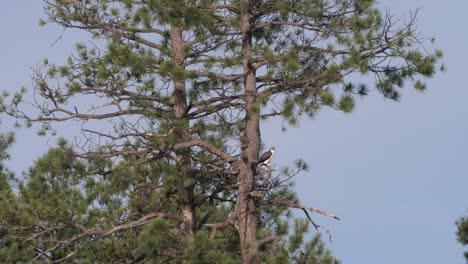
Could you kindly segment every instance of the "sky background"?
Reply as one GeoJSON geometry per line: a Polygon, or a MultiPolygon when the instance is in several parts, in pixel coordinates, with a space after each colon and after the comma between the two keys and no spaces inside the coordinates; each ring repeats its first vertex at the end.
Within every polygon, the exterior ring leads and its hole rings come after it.
{"type": "MultiPolygon", "coordinates": [[[[313,120],[303,119],[299,127],[282,132],[280,122],[270,121],[263,124],[262,135],[267,146],[275,146],[277,150],[276,163],[285,165],[300,157],[310,164],[310,171],[302,174],[296,178],[296,188],[302,203],[310,205],[338,214],[342,220],[337,221],[317,216],[316,221],[330,229],[333,237],[333,243],[329,246],[337,257],[345,263],[357,264],[378,263],[384,264],[405,263],[439,264],[444,263],[465,263],[462,256],[463,249],[455,240],[455,219],[468,212],[468,104],[468,76],[466,63],[468,56],[466,49],[468,35],[466,30],[468,1],[454,0],[448,4],[433,0],[381,0],[380,6],[398,16],[408,15],[410,10],[420,9],[418,20],[418,29],[423,35],[436,37],[436,46],[445,52],[444,62],[448,68],[447,72],[439,74],[429,81],[429,90],[423,94],[407,88],[400,102],[396,103],[384,99],[376,92],[358,101],[355,111],[350,115],[330,110],[322,110],[313,120]]],[[[42,1],[7,1],[0,10],[0,89],[15,90],[22,86],[31,87],[31,67],[37,66],[46,56],[53,62],[63,62],[72,51],[75,43],[88,37],[75,31],[66,31],[54,26],[38,27],[38,21],[42,16],[42,1]]],[[[17,141],[11,152],[13,160],[8,163],[9,167],[18,172],[26,170],[33,160],[55,143],[56,138],[37,137],[35,129],[18,129],[17,141]]],[[[2,120],[0,131],[12,130],[12,120],[2,120]]],[[[73,130],[64,133],[73,134],[73,130]]]]}

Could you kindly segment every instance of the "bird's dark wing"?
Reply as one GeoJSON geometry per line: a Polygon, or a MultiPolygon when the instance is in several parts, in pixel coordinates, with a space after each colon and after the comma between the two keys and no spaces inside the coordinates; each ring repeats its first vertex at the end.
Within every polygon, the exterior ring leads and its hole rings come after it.
{"type": "Polygon", "coordinates": [[[271,152],[269,151],[264,153],[260,156],[260,157],[258,161],[258,163],[262,163],[267,160],[271,157],[271,152]]]}

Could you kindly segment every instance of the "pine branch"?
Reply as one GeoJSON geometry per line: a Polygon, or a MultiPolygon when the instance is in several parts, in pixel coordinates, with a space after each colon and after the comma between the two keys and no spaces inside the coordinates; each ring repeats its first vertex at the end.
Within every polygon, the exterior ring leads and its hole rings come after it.
{"type": "Polygon", "coordinates": [[[200,147],[206,150],[212,154],[217,156],[227,162],[230,163],[234,162],[238,160],[227,153],[219,149],[210,143],[199,138],[191,134],[183,129],[178,129],[176,128],[177,133],[178,133],[182,136],[187,139],[187,141],[179,143],[174,144],[172,148],[175,150],[185,149],[190,148],[196,146],[200,147]]]}
{"type": "Polygon", "coordinates": [[[259,205],[267,205],[282,206],[286,206],[286,207],[299,209],[306,210],[320,214],[326,216],[339,220],[341,219],[334,214],[330,213],[329,213],[311,206],[304,205],[285,200],[261,200],[263,201],[259,201],[259,205]]]}
{"type": "Polygon", "coordinates": [[[273,235],[271,235],[257,241],[257,246],[260,247],[266,244],[270,243],[274,243],[279,241],[280,237],[273,235]]]}
{"type": "Polygon", "coordinates": [[[230,215],[229,219],[223,222],[214,223],[210,224],[205,224],[204,226],[209,228],[211,229],[211,233],[209,239],[212,240],[214,239],[219,228],[220,229],[225,228],[233,225],[235,220],[237,219],[237,214],[235,214],[231,216],[230,215]]]}
{"type": "MultiPolygon", "coordinates": [[[[52,252],[58,249],[62,249],[85,238],[92,236],[99,236],[99,239],[94,241],[101,240],[117,232],[142,226],[147,224],[156,218],[161,218],[181,222],[185,221],[182,217],[174,214],[154,212],[144,216],[139,219],[115,226],[111,229],[105,230],[96,229],[92,228],[88,228],[81,224],[77,223],[64,224],[58,226],[48,227],[41,223],[28,227],[32,229],[41,229],[42,231],[29,237],[24,237],[8,234],[9,237],[26,241],[30,241],[35,240],[44,235],[58,231],[71,228],[80,230],[81,233],[67,239],[63,239],[59,240],[55,239],[40,239],[44,243],[54,243],[56,245],[44,251],[35,258],[36,259],[44,254],[52,252]]],[[[54,263],[59,263],[69,258],[81,249],[84,245],[78,245],[74,251],[61,259],[53,262],[54,263]]],[[[12,227],[0,226],[0,229],[9,230],[24,230],[24,227],[12,227]]]]}
{"type": "Polygon", "coordinates": [[[191,73],[196,75],[200,77],[204,77],[213,78],[224,81],[230,81],[240,83],[244,82],[243,81],[243,75],[241,74],[227,74],[219,73],[208,71],[201,71],[187,70],[188,73],[191,73]]]}

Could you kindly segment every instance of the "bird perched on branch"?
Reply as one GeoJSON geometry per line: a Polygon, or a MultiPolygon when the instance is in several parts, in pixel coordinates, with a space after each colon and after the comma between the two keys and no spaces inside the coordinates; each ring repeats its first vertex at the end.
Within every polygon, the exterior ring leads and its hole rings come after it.
{"type": "Polygon", "coordinates": [[[269,167],[270,166],[270,162],[275,152],[275,148],[273,147],[266,152],[261,155],[258,161],[258,165],[265,165],[269,167]]]}

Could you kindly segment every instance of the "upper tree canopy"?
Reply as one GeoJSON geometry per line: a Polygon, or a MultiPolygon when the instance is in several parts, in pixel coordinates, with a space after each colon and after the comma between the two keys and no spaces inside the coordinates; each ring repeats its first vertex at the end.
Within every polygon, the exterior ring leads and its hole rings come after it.
{"type": "MultiPolygon", "coordinates": [[[[141,235],[147,238],[169,232],[176,241],[181,237],[187,247],[208,240],[216,239],[221,229],[230,251],[241,251],[243,263],[257,263],[261,260],[292,259],[299,263],[310,263],[318,242],[300,250],[307,224],[296,222],[295,232],[288,243],[280,239],[286,234],[281,218],[292,208],[302,209],[315,227],[309,212],[338,217],[309,206],[301,205],[288,187],[288,177],[297,173],[287,169],[280,174],[257,165],[262,148],[260,122],[263,118],[280,117],[295,126],[302,115],[314,115],[323,105],[349,113],[355,106],[354,96],[366,95],[373,88],[389,99],[397,100],[403,87],[410,85],[419,90],[426,89],[424,80],[435,73],[441,51],[429,52],[423,47],[425,40],[414,29],[415,13],[404,22],[397,22],[388,14],[383,15],[372,0],[238,0],[234,1],[194,0],[45,0],[46,19],[42,23],[52,23],[89,32],[97,39],[92,43],[78,43],[75,51],[62,66],[46,61],[34,71],[35,111],[23,107],[23,90],[10,97],[3,93],[1,109],[8,114],[31,124],[35,122],[42,124],[42,134],[51,129],[54,122],[82,120],[83,139],[68,150],[74,158],[83,158],[92,169],[86,170],[86,187],[95,188],[93,180],[98,179],[106,183],[93,198],[109,196],[106,203],[104,220],[85,221],[81,218],[69,217],[71,224],[63,227],[74,231],[65,235],[65,247],[74,245],[75,241],[95,242],[141,226],[150,226],[141,235]],[[355,83],[356,77],[362,77],[370,83],[355,83]],[[207,229],[210,235],[199,239],[207,229]]],[[[57,229],[64,220],[52,221],[34,217],[28,230],[37,232],[36,238],[57,229]]],[[[144,253],[143,257],[164,252],[171,257],[181,257],[188,251],[163,251],[144,253]]],[[[83,214],[96,203],[93,199],[84,197],[87,203],[77,215],[83,214]]],[[[333,260],[319,245],[317,251],[330,264],[333,260]]],[[[296,163],[299,172],[307,167],[302,161],[296,163]]],[[[39,177],[41,185],[50,179],[39,177]]],[[[56,257],[67,257],[68,252],[56,257]]]]}
{"type": "MultiPolygon", "coordinates": [[[[141,117],[149,124],[139,123],[138,128],[118,128],[121,137],[126,139],[160,130],[165,133],[173,126],[167,123],[174,111],[174,96],[172,82],[183,81],[186,86],[187,119],[194,121],[194,127],[204,132],[221,129],[195,125],[223,121],[232,125],[242,121],[246,95],[243,88],[244,76],[242,65],[242,39],[239,21],[240,11],[239,1],[156,1],[45,1],[48,18],[43,23],[55,23],[67,28],[76,28],[86,30],[102,41],[97,41],[97,45],[81,43],[76,45],[76,53],[69,57],[65,65],[58,66],[45,61],[43,67],[38,69],[34,78],[38,95],[45,99],[37,105],[41,111],[40,117],[27,116],[16,108],[5,107],[8,112],[28,120],[52,121],[101,119],[141,117]],[[175,58],[173,45],[174,27],[182,31],[180,51],[175,58]],[[87,105],[74,107],[83,97],[100,97],[90,109],[87,105]],[[163,119],[164,126],[157,124],[163,119]]],[[[332,1],[316,0],[300,1],[281,0],[277,1],[251,1],[250,13],[252,42],[252,50],[249,59],[256,74],[258,109],[263,117],[280,116],[295,124],[300,114],[313,115],[320,106],[329,106],[348,112],[354,108],[354,94],[366,95],[373,86],[387,98],[398,99],[402,87],[409,84],[420,90],[425,90],[424,78],[435,74],[437,60],[441,55],[440,50],[430,55],[421,45],[424,41],[414,29],[415,15],[411,15],[405,24],[395,22],[389,14],[382,15],[371,0],[346,0],[332,1]],[[362,74],[374,79],[375,83],[354,83],[353,74],[362,74]]],[[[236,130],[224,130],[225,134],[236,130]]]]}

